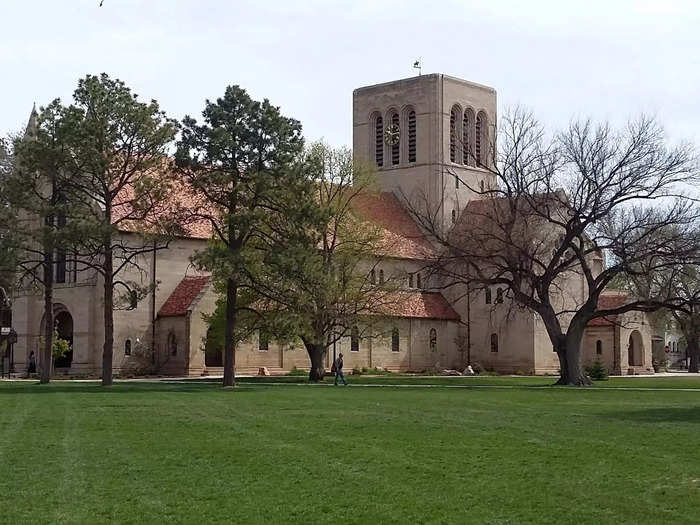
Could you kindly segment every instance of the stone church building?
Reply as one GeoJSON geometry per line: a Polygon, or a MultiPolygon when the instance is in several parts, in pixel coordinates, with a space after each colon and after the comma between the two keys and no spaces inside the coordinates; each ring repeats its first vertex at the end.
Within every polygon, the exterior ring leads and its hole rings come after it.
{"type": "MultiPolygon", "coordinates": [[[[391,279],[402,284],[405,300],[383,318],[377,337],[347,336],[335,348],[344,353],[346,367],[381,367],[397,371],[419,371],[437,368],[464,368],[468,361],[504,373],[558,373],[558,358],[536,313],[511,308],[503,290],[495,289],[467,295],[432,282],[425,269],[434,247],[400,204],[405,196],[421,194],[447,228],[458,220],[462,209],[479,196],[469,189],[496,183],[491,173],[484,169],[495,141],[497,99],[495,89],[441,74],[431,74],[356,89],[353,94],[353,147],[355,159],[376,165],[382,193],[363,201],[359,213],[378,227],[391,249],[375,269],[377,280],[391,279]],[[466,140],[474,154],[467,156],[460,145],[466,140]]],[[[188,259],[207,243],[207,232],[195,230],[171,243],[168,249],[156,251],[139,261],[142,271],[131,271],[123,278],[153,286],[154,292],[133,309],[114,311],[115,337],[114,372],[129,370],[146,348],[159,373],[177,375],[222,374],[220,354],[203,352],[208,329],[202,315],[214,312],[216,300],[208,275],[195,274],[188,259]]],[[[57,371],[69,374],[99,374],[103,342],[102,289],[99,275],[64,264],[56,270],[55,306],[58,335],[71,343],[72,351],[55,363],[57,371]]],[[[644,314],[629,314],[622,324],[613,320],[598,320],[587,329],[583,344],[584,365],[598,358],[615,374],[651,372],[651,329],[644,314]]],[[[304,346],[282,346],[258,334],[237,347],[236,367],[238,373],[255,372],[263,366],[275,373],[310,366],[304,346]]],[[[19,336],[15,351],[17,370],[26,370],[30,351],[38,354],[43,321],[42,295],[30,290],[18,290],[13,301],[13,324],[19,336]]],[[[566,287],[570,302],[582,299],[583,282],[573,277],[566,287]]],[[[618,295],[600,300],[619,301],[618,295]]]]}

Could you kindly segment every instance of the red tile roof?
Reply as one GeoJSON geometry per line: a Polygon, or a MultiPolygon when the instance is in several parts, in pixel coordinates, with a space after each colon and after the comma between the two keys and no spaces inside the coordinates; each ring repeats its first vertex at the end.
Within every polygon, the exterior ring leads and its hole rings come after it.
{"type": "MultiPolygon", "coordinates": [[[[606,310],[618,308],[622,306],[626,303],[628,298],[627,294],[621,293],[607,293],[600,296],[598,302],[598,309],[602,310],[606,310]]],[[[588,323],[588,326],[613,326],[617,318],[617,314],[604,317],[599,317],[592,320],[588,323]]]]}
{"type": "Polygon", "coordinates": [[[449,320],[460,320],[459,316],[440,292],[395,292],[395,296],[394,300],[388,301],[384,306],[380,308],[382,314],[397,317],[449,320]]]}
{"type": "Polygon", "coordinates": [[[403,207],[398,199],[393,193],[387,192],[361,195],[355,199],[354,208],[358,216],[379,227],[381,236],[381,246],[379,255],[393,257],[413,259],[427,259],[433,254],[433,248],[424,235],[403,207]]]}
{"type": "Polygon", "coordinates": [[[165,302],[161,307],[158,314],[159,317],[186,315],[189,309],[210,280],[210,276],[197,276],[195,277],[185,277],[177,286],[165,302]]]}

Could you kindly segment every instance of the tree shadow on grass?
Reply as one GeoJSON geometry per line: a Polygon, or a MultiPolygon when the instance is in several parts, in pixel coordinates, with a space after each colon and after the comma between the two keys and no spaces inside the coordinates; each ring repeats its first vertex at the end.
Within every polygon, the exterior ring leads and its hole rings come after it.
{"type": "Polygon", "coordinates": [[[606,412],[599,415],[602,418],[643,423],[687,423],[700,424],[700,405],[696,406],[657,408],[610,412],[606,412]]]}
{"type": "MultiPolygon", "coordinates": [[[[46,385],[42,385],[37,382],[0,383],[0,396],[7,395],[30,394],[57,394],[61,393],[76,394],[103,394],[107,395],[122,394],[157,393],[206,393],[229,392],[222,389],[220,383],[209,382],[205,383],[185,383],[181,382],[173,383],[158,382],[146,383],[116,383],[110,387],[103,387],[98,383],[60,383],[56,382],[46,385]]],[[[232,392],[233,394],[254,392],[254,385],[242,385],[235,388],[232,392]]]]}

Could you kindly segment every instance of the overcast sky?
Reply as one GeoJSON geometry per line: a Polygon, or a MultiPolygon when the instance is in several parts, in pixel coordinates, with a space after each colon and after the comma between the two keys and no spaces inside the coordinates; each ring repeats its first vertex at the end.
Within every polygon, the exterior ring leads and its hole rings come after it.
{"type": "Polygon", "coordinates": [[[341,1],[105,0],[102,8],[97,0],[0,0],[0,135],[24,127],[33,102],[43,106],[56,96],[68,101],[79,77],[102,72],[120,78],[145,99],[156,98],[170,116],[180,118],[186,114],[199,116],[205,98],[217,98],[228,84],[240,84],[256,98],[267,97],[287,114],[301,120],[307,139],[324,138],[334,145],[351,144],[351,93],[355,87],[413,76],[412,62],[422,56],[424,73],[444,73],[491,86],[498,90],[499,111],[518,104],[531,108],[551,128],[566,124],[573,115],[618,121],[641,112],[657,114],[671,136],[700,143],[700,2],[664,0],[650,1],[613,0],[559,1],[532,0],[426,1],[355,0],[341,1]]]}

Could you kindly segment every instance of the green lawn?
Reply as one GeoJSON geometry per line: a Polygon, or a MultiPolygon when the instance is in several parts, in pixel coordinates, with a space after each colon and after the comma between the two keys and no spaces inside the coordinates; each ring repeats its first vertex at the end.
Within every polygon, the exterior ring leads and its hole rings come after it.
{"type": "MultiPolygon", "coordinates": [[[[106,391],[92,383],[55,383],[47,387],[29,383],[0,383],[0,523],[256,523],[622,523],[697,523],[700,517],[700,392],[674,391],[583,390],[552,388],[385,388],[244,384],[234,391],[224,391],[214,383],[121,383],[106,391]]],[[[504,385],[524,384],[519,378],[476,378],[504,385]]],[[[629,383],[660,380],[619,379],[606,384],[629,383]]],[[[444,379],[447,384],[464,384],[473,378],[444,379]]],[[[362,378],[373,383],[390,379],[362,378]]]]}

